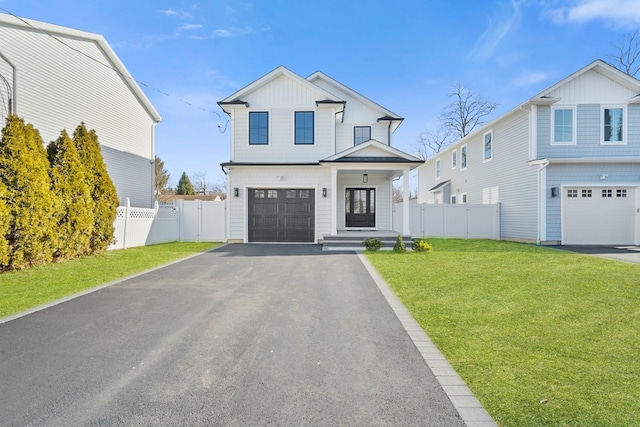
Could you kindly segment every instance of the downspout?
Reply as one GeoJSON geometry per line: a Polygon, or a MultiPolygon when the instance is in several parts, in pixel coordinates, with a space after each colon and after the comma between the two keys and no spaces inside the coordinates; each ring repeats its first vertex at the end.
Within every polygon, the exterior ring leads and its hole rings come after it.
{"type": "Polygon", "coordinates": [[[391,146],[391,126],[392,122],[393,121],[389,120],[388,131],[388,146],[391,146]]]}
{"type": "MultiPolygon", "coordinates": [[[[17,72],[16,66],[10,61],[9,61],[7,57],[0,53],[0,57],[12,68],[13,72],[13,92],[12,101],[10,98],[9,102],[10,106],[10,111],[12,108],[13,113],[17,115],[17,72]]],[[[7,95],[11,96],[10,94],[7,95]]],[[[11,110],[10,113],[11,115],[11,110]]]]}
{"type": "MultiPolygon", "coordinates": [[[[537,166],[539,166],[537,179],[538,183],[538,216],[537,239],[537,245],[541,246],[543,221],[546,221],[546,215],[544,215],[546,210],[546,175],[543,180],[543,173],[549,164],[549,160],[545,160],[537,166]]],[[[545,234],[546,236],[546,229],[545,234]]]]}

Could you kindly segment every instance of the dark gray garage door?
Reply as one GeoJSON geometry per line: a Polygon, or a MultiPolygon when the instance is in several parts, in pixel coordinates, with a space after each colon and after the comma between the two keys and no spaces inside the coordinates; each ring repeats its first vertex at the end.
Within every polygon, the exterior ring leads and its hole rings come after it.
{"type": "Polygon", "coordinates": [[[248,190],[248,242],[314,242],[315,218],[315,190],[309,189],[257,189],[253,188],[248,190]]]}

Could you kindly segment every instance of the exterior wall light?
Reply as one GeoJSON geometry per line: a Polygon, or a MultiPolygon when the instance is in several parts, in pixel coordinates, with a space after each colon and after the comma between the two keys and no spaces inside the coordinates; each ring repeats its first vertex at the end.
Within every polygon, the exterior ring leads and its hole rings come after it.
{"type": "Polygon", "coordinates": [[[325,187],[326,188],[322,188],[322,197],[325,197],[326,199],[327,195],[327,188],[325,187]]]}
{"type": "Polygon", "coordinates": [[[233,191],[234,197],[239,197],[239,188],[237,187],[235,187],[233,191]]]}
{"type": "Polygon", "coordinates": [[[365,173],[363,175],[363,183],[368,183],[368,175],[369,174],[365,173]]]}

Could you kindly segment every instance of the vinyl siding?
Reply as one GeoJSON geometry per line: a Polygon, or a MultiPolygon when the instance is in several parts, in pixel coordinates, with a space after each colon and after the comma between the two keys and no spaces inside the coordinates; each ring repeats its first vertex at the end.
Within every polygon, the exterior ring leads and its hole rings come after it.
{"type": "Polygon", "coordinates": [[[640,165],[636,164],[600,164],[578,165],[560,165],[549,165],[546,172],[547,176],[546,201],[547,206],[546,210],[547,236],[547,240],[555,240],[560,241],[561,237],[561,207],[562,193],[555,197],[551,197],[551,188],[556,187],[561,188],[562,185],[574,184],[600,186],[604,185],[614,187],[618,184],[625,184],[636,183],[640,186],[640,165]],[[608,174],[606,180],[600,180],[599,177],[604,174],[608,174]]]}
{"type": "Polygon", "coordinates": [[[131,206],[138,207],[152,207],[154,203],[153,188],[154,165],[148,158],[112,149],[108,147],[102,146],[102,152],[107,168],[109,174],[116,188],[121,205],[124,205],[126,197],[130,198],[131,206]]]}
{"type": "MultiPolygon", "coordinates": [[[[537,236],[537,168],[529,165],[529,112],[523,111],[511,116],[508,121],[497,122],[493,129],[493,160],[483,163],[483,135],[489,128],[466,139],[467,149],[467,170],[460,170],[462,142],[430,158],[419,170],[420,203],[430,201],[428,190],[439,183],[451,179],[450,194],[461,194],[466,192],[469,204],[479,204],[496,201],[501,203],[501,237],[506,238],[524,240],[535,240],[537,236]],[[451,169],[451,152],[454,147],[458,150],[458,164],[456,169],[451,169]],[[435,180],[435,160],[441,158],[441,179],[435,180]]],[[[449,193],[443,201],[449,203],[449,193]]]]}
{"type": "Polygon", "coordinates": [[[628,105],[626,109],[627,143],[623,145],[601,145],[601,113],[602,109],[600,104],[578,104],[576,111],[576,138],[576,145],[551,145],[552,136],[551,123],[551,108],[547,106],[538,107],[538,121],[537,125],[538,141],[537,150],[539,158],[601,157],[640,156],[640,105],[628,105]]]}
{"type": "MultiPolygon", "coordinates": [[[[133,195],[132,202],[136,206],[151,207],[153,194],[152,187],[148,185],[150,161],[154,156],[154,121],[119,73],[110,68],[112,65],[96,41],[56,34],[68,47],[46,34],[34,30],[0,25],[1,53],[17,67],[17,82],[16,113],[39,130],[45,144],[59,136],[61,130],[65,129],[71,134],[82,121],[87,127],[96,131],[103,149],[108,169],[121,197],[127,194],[133,195]],[[76,49],[100,62],[97,62],[71,49],[76,49]],[[137,165],[136,173],[130,172],[133,164],[137,165]],[[122,176],[117,176],[123,171],[127,172],[122,176]],[[121,155],[112,155],[115,151],[121,155]]],[[[13,79],[11,68],[0,58],[0,71],[11,83],[13,79]]],[[[6,117],[6,110],[1,114],[6,117]]]]}
{"type": "Polygon", "coordinates": [[[331,193],[324,199],[321,193],[321,188],[331,188],[331,174],[328,168],[318,166],[300,167],[281,167],[235,166],[230,168],[227,179],[230,197],[227,199],[229,203],[229,229],[228,236],[230,240],[239,239],[246,240],[247,218],[247,188],[312,188],[316,190],[316,238],[320,239],[325,234],[331,233],[331,193]],[[233,197],[233,188],[239,188],[240,192],[239,197],[233,197]]]}

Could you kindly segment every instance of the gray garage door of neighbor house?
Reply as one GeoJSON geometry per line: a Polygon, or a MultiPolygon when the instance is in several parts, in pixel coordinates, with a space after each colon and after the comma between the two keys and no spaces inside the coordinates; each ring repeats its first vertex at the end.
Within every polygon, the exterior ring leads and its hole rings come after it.
{"type": "Polygon", "coordinates": [[[249,188],[248,193],[248,242],[315,242],[315,189],[271,189],[249,188]]]}

